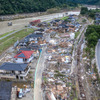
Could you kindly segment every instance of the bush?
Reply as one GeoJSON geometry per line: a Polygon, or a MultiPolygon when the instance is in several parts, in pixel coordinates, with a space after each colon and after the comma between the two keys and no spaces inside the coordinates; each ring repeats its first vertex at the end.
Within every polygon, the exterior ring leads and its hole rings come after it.
{"type": "Polygon", "coordinates": [[[50,8],[52,9],[48,9],[47,12],[49,14],[56,13],[60,11],[60,8],[50,8]]]}

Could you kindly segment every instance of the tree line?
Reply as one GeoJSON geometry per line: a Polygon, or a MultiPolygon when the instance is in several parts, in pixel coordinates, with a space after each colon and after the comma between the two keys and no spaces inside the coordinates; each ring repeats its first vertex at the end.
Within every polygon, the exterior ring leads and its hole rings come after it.
{"type": "Polygon", "coordinates": [[[21,13],[26,13],[39,12],[43,12],[47,10],[48,9],[55,7],[64,7],[73,6],[77,6],[77,4],[76,3],[66,2],[66,0],[0,0],[0,15],[12,14],[21,13]]]}
{"type": "Polygon", "coordinates": [[[86,31],[85,35],[87,42],[88,47],[91,48],[95,48],[95,47],[97,43],[98,39],[100,39],[100,25],[89,25],[86,31]]]}
{"type": "Polygon", "coordinates": [[[68,0],[66,1],[70,1],[83,4],[88,4],[91,5],[89,4],[94,5],[100,5],[100,1],[98,0],[68,0]]]}
{"type": "Polygon", "coordinates": [[[85,35],[86,43],[87,47],[85,49],[86,55],[90,60],[90,66],[91,64],[92,59],[95,57],[95,47],[97,43],[100,38],[100,25],[89,25],[86,31],[85,35]]]}
{"type": "Polygon", "coordinates": [[[94,10],[90,9],[89,11],[87,7],[81,7],[81,12],[79,13],[88,17],[92,17],[90,18],[95,19],[95,14],[99,12],[100,14],[100,9],[92,9],[94,10]]]}

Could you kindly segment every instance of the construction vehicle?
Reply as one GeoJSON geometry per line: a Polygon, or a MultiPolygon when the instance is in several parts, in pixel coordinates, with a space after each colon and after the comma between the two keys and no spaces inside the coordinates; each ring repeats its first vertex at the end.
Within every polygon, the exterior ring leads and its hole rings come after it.
{"type": "Polygon", "coordinates": [[[8,22],[8,26],[12,26],[12,22],[8,22]]]}

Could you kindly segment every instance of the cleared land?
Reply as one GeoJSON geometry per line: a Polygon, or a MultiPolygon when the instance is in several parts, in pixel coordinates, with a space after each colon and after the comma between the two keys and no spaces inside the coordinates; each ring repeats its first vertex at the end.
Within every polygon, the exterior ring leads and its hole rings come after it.
{"type": "MultiPolygon", "coordinates": [[[[18,30],[24,27],[29,24],[29,22],[34,20],[39,19],[42,21],[50,20],[55,18],[62,17],[64,16],[66,12],[61,12],[63,13],[58,13],[46,15],[34,17],[29,18],[19,19],[7,21],[0,22],[0,34],[5,34],[3,33],[9,32],[14,30],[18,30]],[[12,22],[12,26],[8,26],[8,22],[12,22]]],[[[78,14],[79,16],[80,11],[72,11],[68,12],[68,14],[78,14]]]]}
{"type": "Polygon", "coordinates": [[[24,27],[29,24],[30,21],[40,19],[42,21],[44,21],[56,18],[60,17],[64,17],[62,16],[66,13],[56,13],[54,14],[46,15],[35,17],[29,18],[19,19],[7,21],[0,22],[0,34],[5,34],[3,33],[9,32],[14,30],[18,30],[24,27]],[[8,26],[8,22],[12,22],[12,26],[8,26]]]}

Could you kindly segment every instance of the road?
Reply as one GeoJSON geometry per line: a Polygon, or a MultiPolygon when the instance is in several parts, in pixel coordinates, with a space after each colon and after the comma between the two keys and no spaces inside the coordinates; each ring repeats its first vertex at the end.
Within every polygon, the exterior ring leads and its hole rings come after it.
{"type": "Polygon", "coordinates": [[[40,57],[37,64],[35,74],[35,79],[34,83],[35,81],[34,86],[34,100],[43,100],[42,91],[41,87],[42,81],[42,75],[44,68],[45,57],[46,51],[45,53],[46,47],[44,47],[40,55],[40,57]]]}
{"type": "Polygon", "coordinates": [[[75,73],[76,77],[75,76],[76,80],[76,85],[78,85],[77,91],[78,93],[79,98],[81,98],[83,100],[82,97],[82,93],[83,94],[85,95],[85,99],[84,100],[91,100],[91,96],[90,92],[91,94],[90,90],[89,85],[87,81],[87,79],[85,75],[85,71],[86,73],[84,66],[82,58],[83,50],[85,41],[84,36],[85,31],[86,33],[87,25],[89,25],[93,23],[93,20],[91,23],[86,19],[87,20],[87,24],[83,25],[80,31],[80,34],[77,38],[75,42],[75,46],[74,46],[72,58],[73,58],[71,69],[71,74],[74,73],[75,73]],[[81,39],[80,37],[81,35],[81,39]]]}
{"type": "Polygon", "coordinates": [[[22,30],[26,28],[21,28],[23,29],[20,29],[9,34],[0,38],[0,40],[1,40],[11,35],[16,33],[17,32],[21,31],[22,30]]]}
{"type": "Polygon", "coordinates": [[[74,71],[74,69],[77,65],[77,62],[75,58],[76,52],[77,51],[75,51],[78,45],[78,41],[81,35],[84,30],[85,27],[86,29],[86,23],[85,26],[84,24],[80,30],[80,33],[76,39],[73,51],[72,56],[72,60],[73,58],[72,62],[71,71],[71,75],[74,71]]]}
{"type": "Polygon", "coordinates": [[[83,35],[84,35],[84,33],[86,32],[87,26],[93,24],[94,20],[90,23],[89,20],[84,17],[81,18],[86,19],[88,24],[84,24],[84,25],[82,25],[82,28],[80,29],[80,33],[77,38],[76,38],[75,45],[74,45],[74,49],[73,49],[72,58],[73,60],[72,60],[72,66],[71,66],[71,75],[74,72],[74,68],[76,67],[77,61],[76,61],[75,57],[77,55],[75,50],[77,50],[77,47],[79,44],[82,38],[80,40],[79,39],[83,32],[83,35]],[[79,41],[78,41],[79,40],[79,41]]]}
{"type": "Polygon", "coordinates": [[[96,48],[96,59],[98,71],[100,74],[100,42],[98,42],[96,48]]]}

